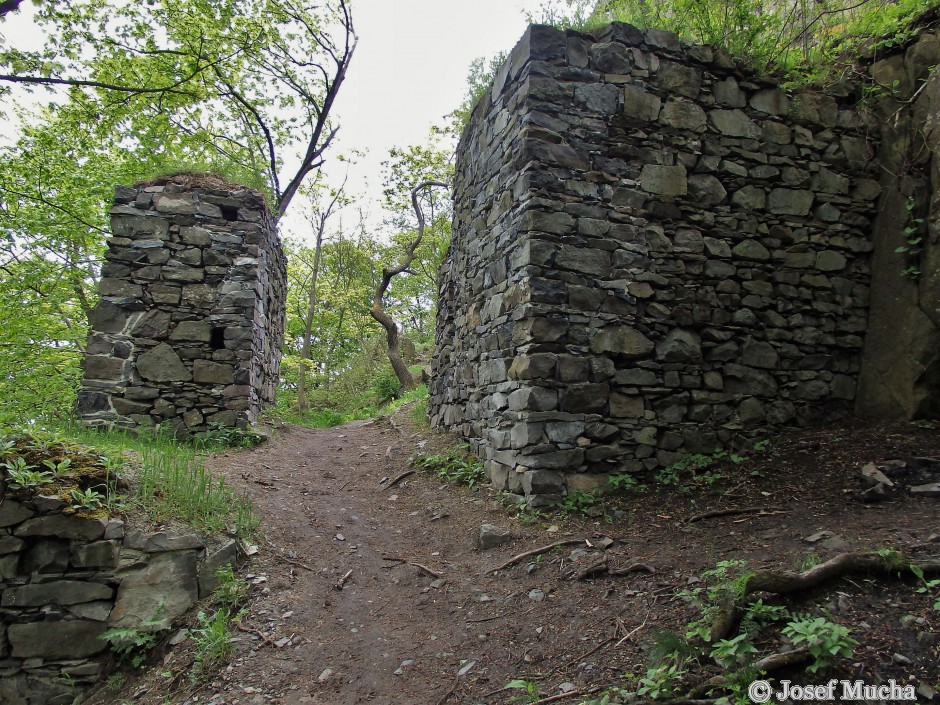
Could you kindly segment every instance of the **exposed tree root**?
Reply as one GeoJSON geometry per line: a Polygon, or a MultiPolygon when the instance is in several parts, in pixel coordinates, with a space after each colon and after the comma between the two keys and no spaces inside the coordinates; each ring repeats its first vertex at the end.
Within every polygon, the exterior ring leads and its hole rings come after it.
{"type": "Polygon", "coordinates": [[[711,642],[727,638],[739,623],[741,616],[740,598],[759,592],[786,594],[807,590],[826,582],[848,575],[869,574],[891,575],[909,572],[914,565],[926,574],[940,573],[940,561],[913,561],[900,554],[883,554],[876,552],[852,552],[839,554],[830,560],[803,572],[769,569],[759,570],[747,577],[743,590],[735,595],[728,593],[720,599],[718,612],[710,631],[711,642]]]}
{"type": "Polygon", "coordinates": [[[611,577],[622,577],[637,572],[644,572],[651,573],[655,572],[653,568],[643,563],[634,563],[624,568],[611,568],[608,559],[607,554],[603,554],[596,559],[582,567],[568,571],[564,576],[567,580],[582,580],[590,578],[598,577],[605,574],[611,577]]]}

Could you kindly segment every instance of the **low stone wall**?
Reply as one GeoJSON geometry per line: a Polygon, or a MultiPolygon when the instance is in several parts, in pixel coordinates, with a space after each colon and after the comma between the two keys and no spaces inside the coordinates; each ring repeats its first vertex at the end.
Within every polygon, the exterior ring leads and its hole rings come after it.
{"type": "Polygon", "coordinates": [[[111,215],[112,230],[99,285],[100,301],[94,313],[84,364],[84,376],[76,411],[85,422],[95,425],[148,426],[166,422],[183,432],[199,432],[214,425],[243,427],[255,421],[263,406],[273,401],[278,379],[286,302],[286,260],[262,195],[251,190],[193,185],[190,176],[175,182],[172,177],[165,183],[117,189],[111,215]]]}
{"type": "Polygon", "coordinates": [[[68,705],[82,688],[99,680],[109,644],[100,636],[113,627],[133,627],[153,617],[170,621],[182,615],[215,587],[215,569],[236,559],[236,545],[231,539],[209,551],[199,536],[127,530],[121,520],[89,518],[63,512],[62,500],[43,497],[21,500],[7,498],[0,503],[0,703],[7,705],[68,705]]]}
{"type": "Polygon", "coordinates": [[[615,24],[589,35],[532,26],[507,60],[474,113],[458,151],[453,242],[442,272],[437,347],[429,408],[432,422],[466,437],[484,460],[495,487],[525,493],[532,504],[555,502],[572,489],[588,490],[605,483],[610,473],[647,471],[668,465],[690,452],[708,453],[783,424],[805,424],[852,410],[869,298],[869,227],[881,187],[871,178],[877,123],[837,96],[808,93],[792,96],[772,83],[743,75],[725,55],[708,48],[683,45],[670,33],[615,24]]]}

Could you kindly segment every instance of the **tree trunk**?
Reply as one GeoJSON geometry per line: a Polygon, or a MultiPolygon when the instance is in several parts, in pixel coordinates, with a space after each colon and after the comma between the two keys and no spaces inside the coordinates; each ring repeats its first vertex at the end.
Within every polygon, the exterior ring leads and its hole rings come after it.
{"type": "Polygon", "coordinates": [[[306,380],[307,364],[310,360],[310,354],[313,320],[316,308],[316,289],[322,249],[322,244],[325,218],[318,230],[308,301],[307,313],[301,351],[301,362],[299,370],[297,404],[299,411],[304,412],[308,410],[309,406],[306,395],[306,380]]]}
{"type": "Polygon", "coordinates": [[[411,192],[412,204],[418,220],[417,237],[407,246],[403,260],[393,268],[383,268],[382,278],[373,295],[373,302],[369,314],[386,330],[387,356],[403,390],[413,390],[416,386],[416,382],[401,357],[400,348],[400,332],[397,324],[384,308],[384,297],[393,278],[407,271],[416,257],[416,252],[423,239],[425,230],[425,219],[417,195],[424,189],[434,186],[448,188],[446,183],[429,181],[414,187],[411,192]]]}
{"type": "Polygon", "coordinates": [[[301,363],[299,368],[297,406],[300,413],[308,410],[309,406],[306,393],[306,380],[307,364],[311,357],[311,341],[314,316],[316,311],[316,291],[321,259],[323,240],[327,223],[334,209],[341,199],[345,183],[336,191],[327,207],[316,212],[316,223],[317,233],[315,250],[308,301],[308,305],[300,357],[301,363]]]}
{"type": "Polygon", "coordinates": [[[380,300],[378,306],[374,303],[370,312],[373,318],[382,325],[386,332],[387,350],[387,356],[394,372],[403,390],[412,390],[416,387],[416,383],[407,366],[400,355],[400,334],[399,329],[395,321],[384,309],[380,300]]]}

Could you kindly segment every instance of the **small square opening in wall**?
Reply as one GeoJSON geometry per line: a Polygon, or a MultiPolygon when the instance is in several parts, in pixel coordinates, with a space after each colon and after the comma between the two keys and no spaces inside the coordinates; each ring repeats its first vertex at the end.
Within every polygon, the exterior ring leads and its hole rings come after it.
{"type": "Polygon", "coordinates": [[[236,221],[238,218],[238,208],[233,206],[219,205],[223,218],[228,221],[236,221]]]}
{"type": "Polygon", "coordinates": [[[216,327],[212,329],[210,337],[210,347],[214,350],[220,350],[225,348],[224,340],[224,328],[216,327]]]}

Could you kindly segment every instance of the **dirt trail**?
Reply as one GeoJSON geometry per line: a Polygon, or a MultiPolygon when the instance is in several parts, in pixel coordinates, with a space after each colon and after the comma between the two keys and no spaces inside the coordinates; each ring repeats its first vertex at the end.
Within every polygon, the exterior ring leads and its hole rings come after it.
{"type": "MultiPolygon", "coordinates": [[[[702,483],[689,495],[667,487],[644,493],[601,518],[546,516],[524,526],[489,489],[462,490],[419,471],[386,490],[384,480],[407,470],[411,456],[431,453],[446,440],[421,434],[399,421],[380,420],[321,430],[284,426],[272,441],[250,451],[229,451],[211,460],[234,487],[249,492],[262,519],[265,537],[247,569],[253,588],[234,660],[211,680],[176,692],[173,703],[441,705],[508,703],[515,691],[501,690],[513,678],[537,682],[542,697],[624,683],[623,674],[645,671],[645,645],[656,626],[680,627],[697,613],[677,595],[720,559],[743,558],[753,566],[797,567],[808,552],[824,558],[841,549],[838,543],[810,546],[803,539],[817,530],[829,530],[854,550],[891,545],[926,558],[940,553],[937,500],[905,498],[874,505],[858,504],[851,496],[861,463],[894,455],[940,453],[936,432],[855,427],[797,434],[776,444],[777,451],[724,469],[714,484],[702,483]],[[523,551],[571,537],[615,540],[606,552],[612,568],[643,562],[655,572],[582,581],[566,579],[564,574],[599,555],[572,545],[490,575],[486,570],[523,551]],[[484,552],[475,547],[480,525],[486,521],[512,530],[513,542],[484,552]],[[712,510],[758,505],[759,511],[687,522],[693,516],[712,510]]],[[[907,586],[846,581],[810,597],[803,608],[826,604],[862,643],[845,676],[940,678],[940,617],[907,586]],[[922,621],[902,627],[900,618],[912,614],[922,621]],[[911,666],[891,662],[895,652],[911,660],[911,666]]],[[[137,703],[158,703],[168,690],[156,680],[136,687],[137,703]]],[[[186,671],[185,644],[167,655],[165,669],[186,671]]]]}

